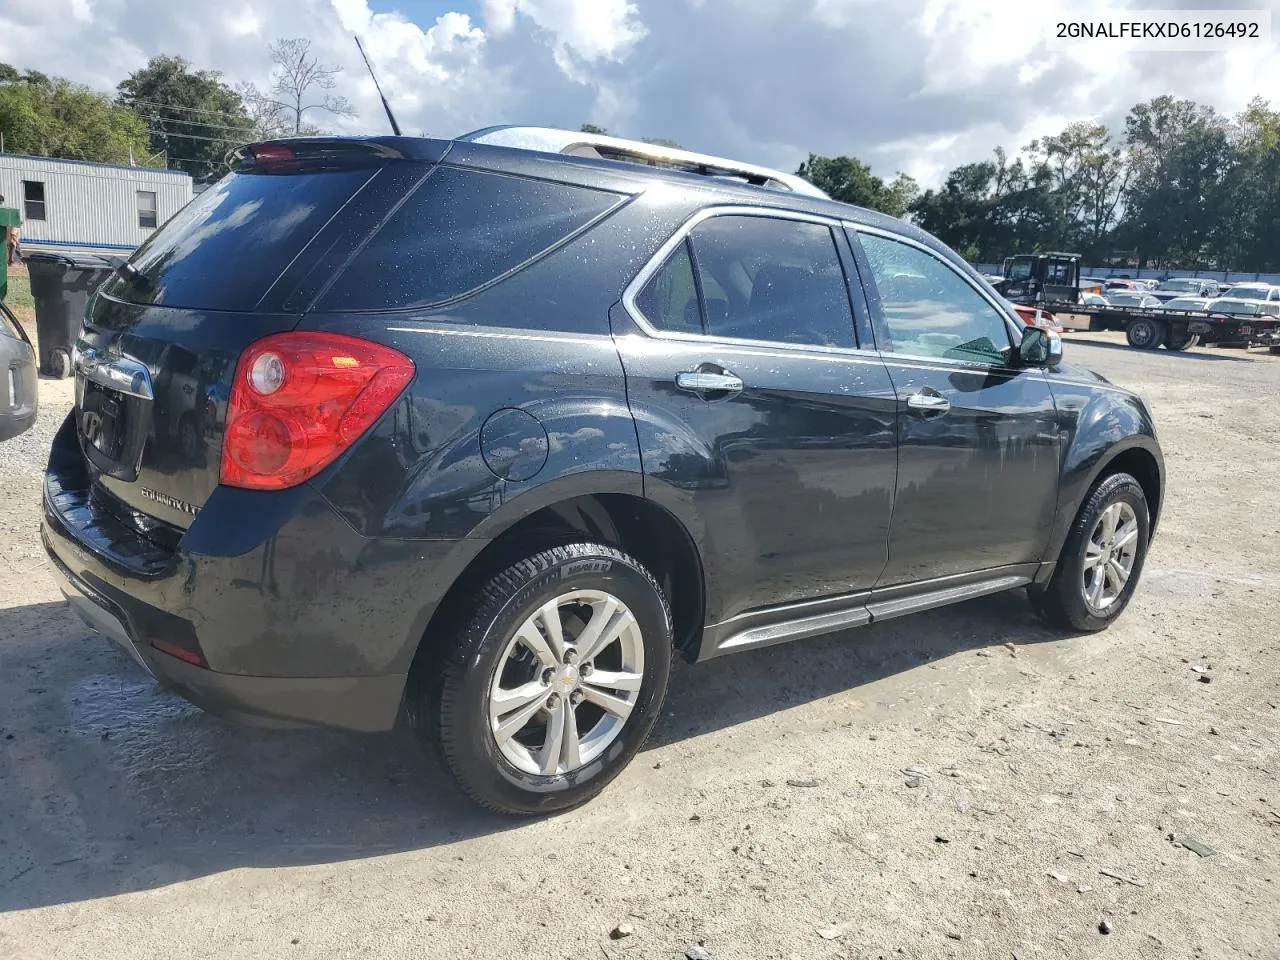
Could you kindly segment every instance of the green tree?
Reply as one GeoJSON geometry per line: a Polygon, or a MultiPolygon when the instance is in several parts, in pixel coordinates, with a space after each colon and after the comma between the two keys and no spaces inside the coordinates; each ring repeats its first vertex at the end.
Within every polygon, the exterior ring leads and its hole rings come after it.
{"type": "Polygon", "coordinates": [[[1232,164],[1227,122],[1211,108],[1166,95],[1135,106],[1125,121],[1132,176],[1125,198],[1126,211],[1120,234],[1137,249],[1139,262],[1195,267],[1206,266],[1212,259],[1211,238],[1221,235],[1226,176],[1232,164]]]}
{"type": "Polygon", "coordinates": [[[892,184],[887,184],[860,160],[848,156],[826,157],[811,153],[806,161],[802,163],[796,173],[839,201],[880,211],[896,217],[904,216],[919,187],[911,177],[900,173],[892,184]]]}
{"type": "Polygon", "coordinates": [[[219,72],[206,70],[194,71],[184,58],[158,55],[119,84],[117,101],[141,116],[149,131],[151,153],[165,156],[170,168],[182,170],[198,178],[216,176],[225,170],[224,156],[232,149],[253,139],[253,125],[246,113],[239,94],[224,83],[219,72]]]}
{"type": "Polygon", "coordinates": [[[4,134],[5,151],[61,158],[116,163],[141,162],[147,157],[148,143],[145,124],[131,111],[112,102],[111,98],[61,78],[50,78],[36,71],[19,72],[7,64],[0,64],[0,131],[4,134]]]}

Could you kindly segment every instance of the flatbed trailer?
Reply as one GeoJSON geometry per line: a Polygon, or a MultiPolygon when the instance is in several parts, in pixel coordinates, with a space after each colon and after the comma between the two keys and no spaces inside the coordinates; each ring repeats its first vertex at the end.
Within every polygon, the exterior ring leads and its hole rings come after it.
{"type": "Polygon", "coordinates": [[[1243,346],[1258,343],[1274,344],[1280,340],[1280,318],[1261,316],[1238,316],[1202,311],[1172,311],[1156,308],[1087,305],[1066,301],[1051,301],[1040,304],[1061,319],[1068,316],[1088,317],[1088,330],[1119,330],[1125,332],[1130,345],[1139,349],[1154,349],[1163,346],[1171,350],[1186,350],[1198,343],[1243,346]]]}

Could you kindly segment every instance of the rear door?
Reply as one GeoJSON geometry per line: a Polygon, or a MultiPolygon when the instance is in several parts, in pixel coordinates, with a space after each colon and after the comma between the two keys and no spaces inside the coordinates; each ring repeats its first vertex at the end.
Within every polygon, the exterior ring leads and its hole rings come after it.
{"type": "Polygon", "coordinates": [[[847,280],[853,266],[842,237],[829,221],[760,210],[708,210],[677,234],[633,284],[624,300],[632,326],[614,328],[627,377],[628,395],[639,432],[647,494],[684,518],[700,538],[708,585],[708,617],[714,622],[749,610],[870,589],[883,568],[896,464],[894,444],[895,398],[881,360],[858,349],[847,280]]]}
{"type": "Polygon", "coordinates": [[[37,413],[38,395],[38,376],[34,351],[21,326],[5,304],[0,303],[0,442],[24,433],[33,423],[37,413]]]}
{"type": "Polygon", "coordinates": [[[854,234],[877,343],[895,387],[900,412],[897,493],[882,588],[1040,561],[1056,515],[1059,475],[1060,431],[1053,397],[1044,371],[1012,367],[1011,320],[982,288],[929,248],[889,233],[859,227],[854,234]]]}
{"type": "Polygon", "coordinates": [[[357,143],[342,155],[343,143],[317,140],[312,146],[246,163],[201,194],[155,235],[93,298],[76,349],[76,416],[80,444],[97,487],[127,506],[185,529],[218,484],[226,403],[238,356],[253,340],[297,326],[302,308],[291,300],[301,278],[321,266],[336,270],[361,239],[432,169],[430,163],[389,160],[357,143]]]}

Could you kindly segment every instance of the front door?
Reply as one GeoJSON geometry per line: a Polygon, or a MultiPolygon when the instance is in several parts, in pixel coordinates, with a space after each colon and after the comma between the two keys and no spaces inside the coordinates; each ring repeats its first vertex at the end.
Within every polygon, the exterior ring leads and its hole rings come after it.
{"type": "Polygon", "coordinates": [[[927,247],[879,232],[860,229],[852,236],[858,246],[877,344],[893,382],[899,405],[899,466],[888,561],[879,585],[885,587],[1041,560],[1057,510],[1060,439],[1055,405],[1045,372],[1013,366],[1012,321],[979,285],[927,247]]]}
{"type": "Polygon", "coordinates": [[[616,311],[614,328],[640,439],[646,494],[676,514],[699,540],[705,568],[708,620],[713,623],[750,610],[870,590],[884,566],[896,464],[895,437],[896,397],[882,362],[871,352],[858,351],[847,277],[854,269],[842,234],[826,221],[741,212],[705,218],[667,245],[667,255],[649,277],[642,273],[625,311],[616,311]]]}

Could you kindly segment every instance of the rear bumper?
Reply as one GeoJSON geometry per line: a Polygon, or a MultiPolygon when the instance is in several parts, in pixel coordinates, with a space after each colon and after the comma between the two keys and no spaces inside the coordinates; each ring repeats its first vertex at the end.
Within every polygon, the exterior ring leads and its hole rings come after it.
{"type": "Polygon", "coordinates": [[[45,483],[41,538],[69,602],[94,629],[122,645],[157,680],[216,714],[257,723],[323,725],[366,731],[389,729],[395,724],[409,670],[438,602],[487,541],[476,539],[429,541],[363,537],[315,490],[305,485],[272,494],[218,487],[187,530],[163,537],[144,535],[116,503],[90,485],[70,420],[55,440],[45,483]]]}
{"type": "Polygon", "coordinates": [[[384,731],[394,727],[406,678],[404,674],[370,677],[259,677],[220,673],[187,662],[141,643],[123,608],[66,568],[50,545],[46,531],[45,545],[51,557],[54,575],[67,602],[89,627],[121,647],[162,686],[182,696],[208,712],[230,720],[260,726],[285,727],[323,725],[364,732],[384,731]]]}

